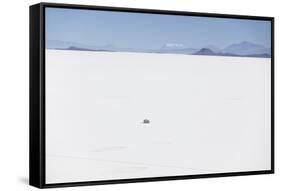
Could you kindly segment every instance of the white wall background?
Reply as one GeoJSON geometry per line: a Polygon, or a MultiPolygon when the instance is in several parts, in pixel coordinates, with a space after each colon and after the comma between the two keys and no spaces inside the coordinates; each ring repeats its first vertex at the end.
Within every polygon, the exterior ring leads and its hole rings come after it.
{"type": "MultiPolygon", "coordinates": [[[[40,2],[36,0],[25,0],[9,1],[1,1],[0,12],[0,81],[0,190],[6,191],[13,190],[37,190],[28,185],[28,119],[29,65],[28,60],[29,50],[28,46],[29,38],[29,5],[40,2]]],[[[281,91],[280,85],[281,75],[281,68],[279,65],[279,58],[280,40],[278,35],[281,31],[281,17],[280,6],[277,0],[255,1],[237,0],[233,1],[215,0],[210,1],[198,0],[173,0],[169,1],[157,0],[97,0],[93,1],[87,0],[54,0],[51,2],[63,2],[81,4],[112,6],[175,10],[218,13],[272,16],[276,18],[275,42],[276,48],[275,72],[276,76],[276,144],[276,174],[272,175],[267,175],[236,177],[204,179],[186,180],[129,184],[110,185],[91,187],[83,187],[52,189],[53,190],[62,190],[85,191],[89,190],[110,191],[122,190],[126,191],[133,190],[159,190],[163,191],[167,190],[214,190],[218,191],[223,190],[233,191],[242,190],[277,190],[281,185],[281,175],[279,169],[280,153],[278,150],[281,144],[279,126],[280,122],[279,118],[281,107],[280,103],[281,91]]]]}

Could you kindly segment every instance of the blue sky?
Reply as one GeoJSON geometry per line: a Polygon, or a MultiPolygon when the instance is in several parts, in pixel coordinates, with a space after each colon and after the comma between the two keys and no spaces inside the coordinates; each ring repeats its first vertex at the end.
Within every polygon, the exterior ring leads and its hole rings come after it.
{"type": "Polygon", "coordinates": [[[269,21],[262,21],[238,19],[230,19],[184,16],[149,14],[116,12],[89,10],[54,8],[46,8],[46,39],[80,43],[88,45],[111,45],[123,48],[130,48],[157,49],[168,43],[182,44],[186,47],[199,48],[209,45],[213,45],[222,48],[234,43],[239,43],[243,41],[248,41],[270,47],[271,37],[271,27],[269,21]]]}

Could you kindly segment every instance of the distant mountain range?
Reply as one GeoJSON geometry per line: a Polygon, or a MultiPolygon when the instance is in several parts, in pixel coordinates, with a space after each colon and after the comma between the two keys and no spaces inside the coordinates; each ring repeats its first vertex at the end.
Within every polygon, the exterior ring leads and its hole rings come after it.
{"type": "Polygon", "coordinates": [[[218,56],[225,56],[242,57],[254,57],[265,58],[269,58],[271,57],[270,54],[265,53],[257,54],[236,54],[225,52],[217,52],[217,53],[211,50],[212,49],[205,48],[200,49],[198,52],[197,52],[192,55],[201,55],[218,56]]]}
{"type": "Polygon", "coordinates": [[[224,52],[231,53],[239,55],[243,55],[258,54],[271,54],[271,49],[258,44],[256,44],[249,42],[245,41],[237,44],[233,44],[228,46],[221,51],[221,52],[226,53],[224,52]]]}
{"type": "Polygon", "coordinates": [[[258,44],[256,44],[249,42],[245,41],[237,44],[232,44],[223,49],[220,49],[213,46],[208,46],[201,49],[193,53],[195,55],[206,55],[223,56],[227,56],[246,57],[253,57],[270,58],[271,56],[271,49],[258,44]]]}
{"type": "Polygon", "coordinates": [[[221,56],[249,57],[271,58],[271,48],[268,48],[261,45],[245,41],[240,43],[230,45],[222,49],[212,45],[208,45],[204,47],[198,49],[198,48],[187,47],[182,44],[174,43],[168,43],[164,45],[158,49],[149,49],[127,48],[121,48],[110,45],[96,46],[98,45],[86,45],[81,43],[60,41],[54,40],[47,40],[46,45],[47,49],[71,50],[84,51],[103,51],[126,52],[135,52],[158,53],[180,54],[197,55],[221,56]]]}
{"type": "Polygon", "coordinates": [[[71,46],[67,48],[54,48],[57,50],[68,50],[83,51],[107,51],[111,52],[111,50],[103,49],[96,49],[86,48],[82,48],[74,46],[71,46]]]}
{"type": "Polygon", "coordinates": [[[54,49],[69,50],[73,48],[81,50],[85,50],[87,49],[88,51],[95,50],[105,50],[112,51],[116,49],[117,48],[112,45],[107,45],[101,46],[87,45],[80,43],[74,42],[70,42],[55,40],[48,40],[47,39],[46,44],[47,49],[54,49]]]}

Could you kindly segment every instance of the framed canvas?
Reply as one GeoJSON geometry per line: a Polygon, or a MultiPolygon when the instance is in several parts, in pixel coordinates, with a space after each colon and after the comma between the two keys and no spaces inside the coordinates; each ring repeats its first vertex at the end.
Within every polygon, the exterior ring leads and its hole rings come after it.
{"type": "Polygon", "coordinates": [[[42,188],[168,180],[246,175],[269,174],[274,173],[274,18],[268,17],[216,14],[173,11],[43,3],[30,6],[30,185],[42,188]]]}

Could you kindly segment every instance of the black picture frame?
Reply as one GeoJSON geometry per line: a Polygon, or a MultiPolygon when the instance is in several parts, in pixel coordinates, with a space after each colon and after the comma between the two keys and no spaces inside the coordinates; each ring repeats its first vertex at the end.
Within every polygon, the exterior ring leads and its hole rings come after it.
{"type": "Polygon", "coordinates": [[[30,6],[30,125],[29,170],[29,184],[39,188],[49,188],[75,186],[98,185],[105,184],[128,183],[155,181],[161,181],[187,179],[221,177],[250,175],[267,174],[274,174],[274,17],[267,17],[243,15],[220,14],[208,13],[185,12],[181,11],[143,9],[111,7],[65,4],[45,3],[40,3],[35,5],[30,6]],[[95,10],[142,13],[146,13],[170,15],[179,15],[204,17],[225,18],[230,18],[256,20],[269,21],[271,22],[271,169],[269,170],[221,173],[193,175],[171,176],[147,178],[121,179],[117,180],[90,181],[82,182],[57,183],[53,184],[46,184],[45,179],[45,8],[49,7],[62,8],[80,9],[95,10]]]}

